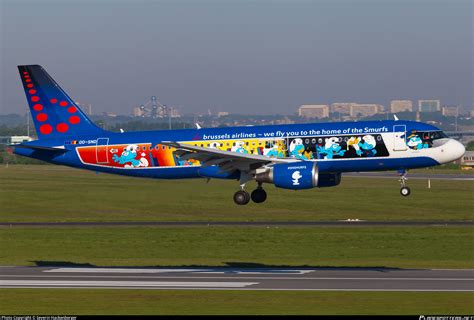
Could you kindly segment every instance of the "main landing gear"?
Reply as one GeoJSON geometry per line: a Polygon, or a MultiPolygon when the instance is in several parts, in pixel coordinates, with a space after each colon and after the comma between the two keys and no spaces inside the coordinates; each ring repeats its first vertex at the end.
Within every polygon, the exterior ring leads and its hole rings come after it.
{"type": "Polygon", "coordinates": [[[240,190],[235,193],[233,198],[235,203],[239,205],[245,205],[249,203],[250,199],[254,202],[257,203],[261,203],[265,201],[267,197],[267,193],[265,191],[262,187],[260,183],[259,183],[258,187],[250,194],[242,188],[244,187],[242,185],[240,190]]]}
{"type": "Polygon", "coordinates": [[[233,198],[235,203],[239,205],[247,205],[251,198],[248,192],[242,189],[243,190],[238,191],[235,193],[233,198]]]}
{"type": "Polygon", "coordinates": [[[408,179],[406,178],[407,172],[408,171],[403,170],[398,172],[400,173],[400,177],[399,181],[401,185],[400,194],[405,197],[409,196],[411,192],[410,188],[406,186],[407,181],[408,179]]]}
{"type": "Polygon", "coordinates": [[[251,193],[251,198],[253,202],[257,203],[261,203],[265,201],[267,197],[267,194],[260,184],[259,184],[257,188],[251,193]]]}

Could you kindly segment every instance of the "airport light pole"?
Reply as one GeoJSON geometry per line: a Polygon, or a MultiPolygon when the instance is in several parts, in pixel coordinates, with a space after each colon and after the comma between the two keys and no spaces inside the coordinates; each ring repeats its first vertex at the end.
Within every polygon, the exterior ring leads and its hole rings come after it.
{"type": "Polygon", "coordinates": [[[168,117],[169,130],[172,130],[171,119],[171,107],[169,107],[166,105],[164,105],[165,109],[166,111],[167,109],[168,117]]]}

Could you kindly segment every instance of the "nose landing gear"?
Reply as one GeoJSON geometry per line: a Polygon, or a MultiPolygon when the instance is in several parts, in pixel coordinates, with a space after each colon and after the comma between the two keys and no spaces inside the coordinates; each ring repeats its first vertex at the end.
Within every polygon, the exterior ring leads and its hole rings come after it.
{"type": "Polygon", "coordinates": [[[400,173],[400,177],[399,181],[401,185],[400,194],[405,197],[409,196],[411,192],[410,188],[406,185],[408,179],[406,178],[407,172],[408,171],[403,170],[398,172],[400,173]]]}

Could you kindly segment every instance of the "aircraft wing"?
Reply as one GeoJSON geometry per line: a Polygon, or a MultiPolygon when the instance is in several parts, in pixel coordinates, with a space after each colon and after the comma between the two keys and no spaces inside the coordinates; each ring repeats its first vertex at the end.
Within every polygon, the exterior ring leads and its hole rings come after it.
{"type": "Polygon", "coordinates": [[[233,171],[237,169],[243,171],[249,171],[260,167],[266,164],[275,163],[279,163],[298,162],[299,160],[292,158],[281,158],[269,157],[261,155],[249,154],[228,151],[196,146],[170,141],[163,141],[160,144],[169,146],[178,149],[174,152],[183,160],[193,159],[202,162],[202,167],[206,167],[216,165],[220,167],[221,171],[233,171]]]}

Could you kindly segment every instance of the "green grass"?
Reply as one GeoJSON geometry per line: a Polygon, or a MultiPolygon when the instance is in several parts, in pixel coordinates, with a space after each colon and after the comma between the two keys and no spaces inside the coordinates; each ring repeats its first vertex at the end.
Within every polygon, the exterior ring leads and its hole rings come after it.
{"type": "MultiPolygon", "coordinates": [[[[238,186],[236,181],[213,180],[207,185],[204,180],[165,181],[114,176],[54,166],[11,166],[0,168],[0,221],[237,221],[334,220],[352,218],[371,220],[474,220],[473,181],[432,181],[432,189],[428,190],[425,181],[411,180],[412,197],[403,199],[398,192],[397,180],[353,178],[344,179],[339,187],[294,192],[266,186],[270,198],[263,205],[234,206],[231,196],[238,186]]],[[[433,227],[323,228],[287,227],[133,227],[77,228],[71,227],[49,228],[16,227],[0,229],[0,265],[129,266],[274,266],[422,268],[474,268],[474,233],[471,227],[440,227],[433,227]]],[[[130,290],[82,289],[0,289],[0,310],[6,314],[473,314],[474,293],[438,292],[317,292],[130,290]]]]}
{"type": "MultiPolygon", "coordinates": [[[[0,222],[27,221],[229,221],[333,220],[353,218],[369,220],[474,220],[473,181],[455,181],[431,180],[432,189],[427,189],[426,180],[411,180],[412,195],[407,198],[400,197],[398,181],[389,179],[343,178],[341,185],[336,187],[296,191],[279,189],[267,184],[268,200],[264,204],[234,205],[231,197],[237,188],[238,181],[211,180],[207,185],[204,179],[167,181],[117,176],[55,166],[16,166],[0,167],[0,222]]],[[[250,191],[255,183],[249,183],[250,191]]]]}
{"type": "Polygon", "coordinates": [[[452,167],[446,165],[442,165],[440,166],[427,168],[415,169],[410,170],[410,173],[414,173],[431,174],[435,175],[438,174],[446,174],[467,175],[474,175],[474,170],[472,169],[461,169],[460,166],[452,167]]]}
{"type": "Polygon", "coordinates": [[[471,227],[442,227],[324,228],[309,228],[293,227],[277,228],[255,227],[195,227],[173,228],[138,227],[102,228],[17,228],[3,228],[0,233],[0,265],[73,265],[88,264],[98,266],[270,266],[355,267],[422,268],[474,268],[474,233],[471,227]]]}
{"type": "Polygon", "coordinates": [[[187,315],[194,314],[207,315],[230,314],[279,314],[283,315],[314,314],[350,314],[354,315],[381,314],[440,314],[444,315],[455,314],[474,314],[474,293],[398,292],[321,292],[215,291],[146,290],[62,289],[0,289],[0,310],[5,314],[108,314],[117,315],[124,314],[141,315],[145,314],[168,315],[187,315]]]}

